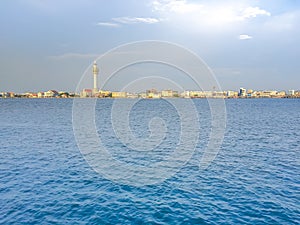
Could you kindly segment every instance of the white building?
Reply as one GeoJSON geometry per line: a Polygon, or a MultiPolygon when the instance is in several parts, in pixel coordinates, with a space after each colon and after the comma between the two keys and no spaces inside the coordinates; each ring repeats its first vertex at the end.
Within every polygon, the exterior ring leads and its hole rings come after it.
{"type": "Polygon", "coordinates": [[[240,88],[239,91],[239,96],[242,97],[246,97],[246,93],[247,95],[246,90],[245,88],[240,88]]]}
{"type": "Polygon", "coordinates": [[[289,95],[293,96],[294,94],[295,96],[295,90],[289,90],[289,95]]]}

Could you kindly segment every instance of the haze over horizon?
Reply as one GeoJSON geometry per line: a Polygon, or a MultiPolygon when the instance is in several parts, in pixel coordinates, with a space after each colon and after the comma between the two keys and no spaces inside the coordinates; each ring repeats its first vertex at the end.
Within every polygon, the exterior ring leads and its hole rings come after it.
{"type": "MultiPolygon", "coordinates": [[[[223,90],[235,90],[241,87],[259,90],[266,89],[286,90],[293,89],[300,89],[299,69],[300,47],[300,1],[286,0],[271,1],[245,0],[238,1],[228,0],[193,0],[147,0],[143,1],[131,0],[126,1],[116,0],[109,1],[81,0],[75,2],[67,0],[58,1],[22,0],[11,1],[5,0],[1,3],[0,14],[1,33],[0,44],[0,91],[24,92],[29,91],[45,91],[50,89],[74,91],[76,86],[84,72],[96,58],[113,48],[126,43],[145,40],[159,40],[179,44],[194,52],[205,61],[215,74],[223,90]]],[[[115,87],[123,80],[115,79],[115,87]]],[[[185,89],[193,88],[186,83],[185,89]]],[[[100,69],[100,83],[101,81],[101,64],[100,69]]],[[[165,73],[169,70],[160,70],[165,73]]]]}

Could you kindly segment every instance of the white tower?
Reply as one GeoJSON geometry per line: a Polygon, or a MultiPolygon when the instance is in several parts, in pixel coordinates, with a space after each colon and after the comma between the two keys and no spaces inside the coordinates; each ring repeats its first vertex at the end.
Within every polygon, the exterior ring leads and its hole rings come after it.
{"type": "Polygon", "coordinates": [[[97,79],[99,72],[99,71],[96,61],[94,61],[93,68],[93,76],[94,82],[93,91],[93,95],[96,95],[98,91],[97,84],[97,79]]]}

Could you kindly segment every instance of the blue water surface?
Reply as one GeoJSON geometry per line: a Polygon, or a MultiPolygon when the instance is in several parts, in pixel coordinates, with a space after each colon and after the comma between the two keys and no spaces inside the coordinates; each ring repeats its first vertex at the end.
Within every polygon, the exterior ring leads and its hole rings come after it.
{"type": "MultiPolygon", "coordinates": [[[[85,160],[76,144],[72,124],[72,99],[0,99],[0,224],[299,224],[300,212],[299,208],[300,202],[300,99],[225,99],[227,114],[227,125],[223,144],[215,161],[205,170],[198,169],[199,162],[209,138],[211,117],[207,101],[203,99],[193,99],[199,114],[199,124],[201,130],[195,151],[191,159],[173,176],[158,184],[138,187],[111,181],[93,170],[85,160]]],[[[106,147],[110,149],[113,156],[121,160],[126,156],[125,162],[146,164],[150,159],[156,161],[168,155],[175,148],[179,140],[180,130],[180,118],[173,106],[164,100],[141,100],[133,108],[129,116],[133,134],[137,137],[144,137],[149,135],[148,123],[151,118],[158,116],[164,120],[168,131],[163,141],[151,154],[141,151],[132,161],[128,160],[132,153],[116,136],[111,125],[110,111],[113,103],[113,99],[98,99],[96,107],[96,123],[98,131],[106,147]]],[[[178,99],[179,103],[188,100],[178,99]]]]}

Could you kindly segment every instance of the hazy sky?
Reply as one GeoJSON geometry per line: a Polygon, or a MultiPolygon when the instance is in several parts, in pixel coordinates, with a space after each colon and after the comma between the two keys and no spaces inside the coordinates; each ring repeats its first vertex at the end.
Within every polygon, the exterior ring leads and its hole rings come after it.
{"type": "Polygon", "coordinates": [[[179,44],[191,50],[201,57],[210,67],[214,72],[222,88],[235,90],[241,87],[256,89],[276,89],[281,90],[300,89],[300,0],[294,0],[153,0],[79,0],[75,1],[67,0],[2,0],[0,4],[0,91],[12,91],[16,92],[35,91],[45,91],[51,89],[73,91],[87,67],[100,55],[119,45],[134,41],[149,40],[161,40],[179,44]]]}

